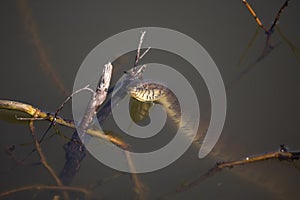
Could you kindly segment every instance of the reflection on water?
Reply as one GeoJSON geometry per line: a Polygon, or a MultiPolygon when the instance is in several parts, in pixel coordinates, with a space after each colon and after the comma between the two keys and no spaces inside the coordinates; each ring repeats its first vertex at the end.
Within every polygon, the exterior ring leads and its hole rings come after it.
{"type": "MultiPolygon", "coordinates": [[[[276,150],[281,143],[293,150],[300,150],[298,129],[299,115],[299,54],[300,41],[298,36],[300,31],[296,19],[299,19],[299,2],[291,1],[279,20],[280,24],[272,35],[272,44],[277,44],[267,57],[260,61],[227,92],[228,110],[225,127],[220,139],[212,153],[200,161],[197,156],[198,150],[191,148],[177,161],[164,169],[138,176],[147,189],[149,199],[161,197],[197,199],[298,199],[297,187],[299,183],[299,162],[288,163],[275,160],[235,167],[221,172],[201,182],[196,186],[184,192],[176,191],[176,189],[208,171],[218,161],[236,160],[251,155],[276,150]]],[[[140,2],[118,2],[110,1],[84,5],[77,2],[59,4],[50,2],[29,2],[28,6],[36,23],[36,31],[45,50],[47,57],[58,77],[63,77],[64,88],[71,88],[78,68],[88,52],[107,37],[130,28],[142,26],[157,26],[171,28],[187,34],[202,44],[214,59],[223,77],[225,85],[238,77],[242,70],[257,60],[265,45],[266,36],[260,31],[244,57],[242,50],[246,49],[257,26],[242,2],[238,1],[232,3],[203,1],[183,2],[143,3],[142,8],[140,2]],[[242,55],[243,59],[239,67],[236,66],[242,55]]],[[[50,72],[42,69],[46,64],[41,59],[34,41],[24,26],[24,19],[15,1],[6,1],[1,7],[1,50],[2,54],[1,99],[9,99],[29,103],[46,110],[55,111],[65,97],[60,91],[50,72]]],[[[41,165],[26,165],[15,162],[5,151],[10,145],[15,145],[14,155],[22,160],[33,148],[32,140],[27,124],[18,124],[0,120],[2,138],[1,143],[0,192],[26,185],[55,185],[53,180],[41,165]]],[[[131,178],[128,174],[119,173],[103,165],[87,153],[71,185],[91,188],[90,199],[131,199],[136,197],[131,178]]],[[[52,137],[41,144],[49,162],[58,174],[66,161],[63,145],[69,141],[51,131],[52,137]]],[[[201,78],[191,75],[191,81],[196,85],[201,111],[201,120],[199,132],[205,132],[210,116],[210,104],[209,95],[201,78]]],[[[250,2],[264,24],[270,25],[279,8],[285,1],[267,1],[261,2],[250,2]]],[[[144,63],[155,61],[175,66],[183,71],[188,64],[175,56],[153,50],[145,58],[144,63]]],[[[56,192],[34,190],[11,195],[6,199],[52,199],[56,192]]],[[[135,56],[129,54],[114,62],[115,68],[113,82],[117,82],[116,78],[121,76],[125,66],[131,66],[135,56]]],[[[119,128],[109,123],[114,119],[108,118],[105,126],[114,133],[123,137],[119,128]]],[[[36,133],[41,135],[48,125],[44,122],[36,122],[36,133]]],[[[70,105],[66,105],[61,114],[67,118],[71,118],[70,105]]],[[[59,131],[70,138],[74,130],[59,127],[59,131]]],[[[38,155],[34,154],[25,161],[29,164],[39,161],[38,155]]],[[[10,113],[3,115],[1,110],[1,117],[16,122],[10,113]]],[[[73,194],[79,198],[78,192],[73,194]]]]}

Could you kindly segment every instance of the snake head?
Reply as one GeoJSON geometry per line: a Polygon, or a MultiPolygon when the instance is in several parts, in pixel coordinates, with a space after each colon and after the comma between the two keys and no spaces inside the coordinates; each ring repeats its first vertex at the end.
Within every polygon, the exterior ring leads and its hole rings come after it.
{"type": "Polygon", "coordinates": [[[139,97],[141,93],[144,89],[141,85],[134,84],[130,84],[129,86],[128,84],[127,90],[130,96],[140,101],[144,102],[146,101],[140,98],[139,97]]]}
{"type": "Polygon", "coordinates": [[[147,81],[143,81],[136,84],[132,84],[127,87],[128,92],[131,96],[132,97],[142,102],[158,102],[165,96],[168,89],[166,86],[159,84],[154,81],[150,81],[146,80],[147,81]]]}

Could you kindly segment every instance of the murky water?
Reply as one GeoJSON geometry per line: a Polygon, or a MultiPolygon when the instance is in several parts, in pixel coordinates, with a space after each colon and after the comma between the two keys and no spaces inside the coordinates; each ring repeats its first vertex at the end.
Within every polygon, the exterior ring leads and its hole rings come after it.
{"type": "MultiPolygon", "coordinates": [[[[115,1],[94,2],[83,4],[78,1],[72,2],[35,2],[29,1],[26,7],[18,1],[2,1],[1,6],[1,70],[0,99],[7,99],[29,103],[47,111],[55,111],[66,97],[64,90],[70,93],[72,89],[77,70],[85,57],[100,42],[113,35],[128,29],[145,26],[153,26],[169,28],[185,33],[203,45],[217,64],[226,85],[238,77],[243,70],[254,63],[263,50],[266,36],[261,29],[254,43],[238,67],[238,62],[256,30],[257,26],[252,17],[241,1],[199,1],[183,2],[165,1],[164,3],[115,1]],[[31,13],[35,28],[28,21],[28,11],[31,13]]],[[[173,164],[159,171],[140,175],[140,179],[147,188],[149,199],[164,197],[172,199],[299,199],[297,191],[300,179],[299,162],[289,163],[275,160],[241,166],[225,170],[206,179],[186,192],[176,192],[176,188],[202,175],[213,166],[216,161],[239,159],[251,155],[277,150],[280,144],[284,144],[292,150],[300,150],[300,140],[298,128],[299,121],[300,83],[298,76],[300,72],[300,50],[291,48],[291,44],[300,48],[299,30],[298,26],[300,3],[293,0],[283,12],[278,25],[281,34],[277,31],[272,35],[271,42],[275,47],[267,57],[254,65],[251,70],[227,90],[228,109],[225,127],[214,151],[206,159],[198,160],[197,150],[192,148],[173,164]]],[[[5,149],[11,145],[15,145],[15,155],[22,160],[33,148],[32,139],[27,125],[14,120],[15,113],[1,111],[0,127],[1,132],[0,175],[0,192],[26,185],[49,185],[56,184],[42,165],[30,165],[40,159],[34,154],[25,160],[29,165],[18,164],[6,154],[5,149]]],[[[131,177],[127,174],[121,174],[105,166],[88,153],[71,185],[92,188],[91,199],[132,199],[136,197],[131,177]]],[[[58,174],[65,163],[63,146],[67,141],[63,136],[55,135],[45,141],[42,146],[49,162],[58,174]]],[[[270,26],[283,1],[263,1],[250,2],[265,25],[270,26]]],[[[210,116],[210,101],[204,81],[192,77],[201,98],[200,102],[201,114],[201,130],[205,130],[210,116]]],[[[153,51],[142,61],[146,63],[155,60],[179,67],[186,64],[174,55],[163,54],[159,51],[153,51]]],[[[30,191],[15,194],[6,199],[52,199],[54,193],[45,191],[30,191]]],[[[115,75],[120,76],[123,71],[122,64],[133,62],[134,54],[129,54],[116,64],[115,75]]],[[[41,135],[49,123],[36,122],[37,134],[41,135]]],[[[72,118],[70,103],[60,114],[67,118],[72,118]]],[[[73,130],[59,126],[60,133],[68,137],[73,134],[73,130]]],[[[113,132],[118,133],[119,129],[108,124],[113,132]]]]}

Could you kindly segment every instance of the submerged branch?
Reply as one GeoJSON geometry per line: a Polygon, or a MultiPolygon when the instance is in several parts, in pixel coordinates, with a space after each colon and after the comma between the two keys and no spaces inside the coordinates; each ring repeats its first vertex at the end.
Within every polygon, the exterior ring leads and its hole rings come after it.
{"type": "MultiPolygon", "coordinates": [[[[31,105],[19,102],[7,100],[0,100],[0,109],[4,109],[17,111],[25,113],[33,117],[35,113],[37,113],[37,117],[35,118],[41,118],[48,121],[52,122],[55,118],[54,114],[42,111],[39,109],[31,105]]],[[[86,133],[92,136],[100,138],[113,143],[114,144],[121,147],[121,148],[126,149],[128,148],[128,144],[127,144],[118,138],[116,137],[97,130],[91,129],[87,129],[86,133]]],[[[55,123],[71,128],[75,129],[75,125],[73,121],[64,119],[58,116],[57,115],[55,123]]]]}
{"type": "Polygon", "coordinates": [[[299,160],[300,158],[300,152],[298,151],[288,151],[284,145],[280,145],[280,150],[275,152],[271,152],[255,156],[250,156],[240,160],[235,161],[223,162],[219,162],[213,167],[204,174],[197,178],[193,180],[183,184],[179,187],[177,188],[175,193],[186,191],[196,186],[200,183],[219,172],[223,169],[228,168],[232,168],[235,166],[244,165],[248,164],[267,160],[272,159],[277,159],[280,161],[290,161],[299,160]]]}
{"type": "Polygon", "coordinates": [[[96,115],[98,109],[106,99],[107,93],[110,83],[112,72],[113,67],[111,63],[107,63],[104,68],[100,79],[95,93],[94,93],[92,98],[89,103],[86,111],[82,119],[78,128],[77,129],[78,133],[82,136],[87,132],[88,128],[96,115]]]}
{"type": "MultiPolygon", "coordinates": [[[[34,121],[31,120],[29,123],[30,131],[31,133],[35,144],[36,150],[40,158],[40,160],[43,166],[45,167],[56,182],[57,185],[59,186],[63,186],[63,184],[59,177],[58,177],[53,169],[49,164],[47,161],[46,157],[44,154],[40,144],[37,137],[36,136],[35,132],[34,121]]],[[[67,192],[63,191],[63,193],[64,199],[68,200],[69,198],[69,196],[67,192]]],[[[38,113],[34,113],[33,117],[37,117],[38,113]]]]}
{"type": "Polygon", "coordinates": [[[35,190],[52,190],[63,191],[67,191],[80,192],[86,195],[90,194],[88,193],[90,192],[86,189],[79,187],[61,186],[57,186],[39,185],[32,185],[28,186],[24,186],[19,188],[17,188],[0,193],[0,197],[5,197],[11,195],[15,193],[26,191],[35,190]]]}

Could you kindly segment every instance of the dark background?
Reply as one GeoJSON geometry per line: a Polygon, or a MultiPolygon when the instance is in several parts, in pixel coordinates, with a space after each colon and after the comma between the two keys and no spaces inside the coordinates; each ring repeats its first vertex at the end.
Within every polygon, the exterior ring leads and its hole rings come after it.
{"type": "MultiPolygon", "coordinates": [[[[240,65],[238,62],[256,30],[257,25],[242,1],[226,1],[93,1],[28,1],[27,5],[35,23],[40,43],[46,53],[47,59],[68,93],[72,92],[73,83],[77,71],[86,55],[97,45],[110,36],[132,28],[152,26],[177,30],[193,38],[207,50],[217,65],[222,75],[225,85],[236,79],[244,69],[253,64],[260,55],[264,47],[266,36],[261,29],[257,38],[240,65]]],[[[227,103],[228,109],[225,127],[216,147],[209,157],[202,160],[197,159],[197,151],[191,150],[176,162],[162,170],[142,175],[139,177],[147,187],[149,199],[157,198],[173,191],[182,184],[206,172],[216,161],[238,159],[251,155],[277,150],[280,144],[285,144],[292,150],[300,150],[299,124],[300,50],[295,55],[283,38],[275,31],[272,36],[271,43],[277,46],[267,57],[253,66],[250,72],[245,75],[227,91],[227,103]]],[[[26,10],[19,1],[1,1],[0,20],[1,24],[0,41],[1,60],[0,99],[7,99],[29,103],[47,111],[55,111],[66,97],[51,77],[51,71],[45,67],[45,63],[41,60],[33,38],[26,23],[26,10]]],[[[172,199],[234,199],[298,199],[300,179],[299,162],[289,163],[272,160],[225,170],[206,180],[187,192],[175,193],[172,199]]],[[[5,152],[7,146],[16,144],[16,156],[23,158],[33,148],[32,144],[19,145],[32,141],[27,125],[16,121],[11,113],[1,111],[0,130],[1,134],[0,151],[0,192],[24,185],[41,184],[55,184],[43,166],[23,166],[12,161],[5,152]]],[[[91,199],[132,199],[136,196],[132,190],[132,182],[127,174],[101,184],[98,183],[118,173],[100,163],[88,154],[72,184],[77,186],[94,187],[91,199]]],[[[278,26],[282,32],[295,46],[300,47],[299,30],[300,5],[299,1],[292,1],[282,14],[278,26]]],[[[43,148],[49,161],[58,173],[64,164],[64,152],[62,147],[66,140],[62,137],[56,135],[43,143],[43,148]]],[[[269,27],[284,1],[266,0],[264,1],[249,1],[264,24],[269,27]]],[[[7,198],[23,199],[30,198],[39,199],[48,192],[25,192],[7,198]]],[[[37,127],[37,133],[42,133],[48,125],[42,121],[37,127]]],[[[71,119],[71,106],[67,105],[62,114],[71,119]]],[[[60,128],[62,134],[69,136],[74,132],[66,128],[60,128]]],[[[38,156],[32,155],[27,161],[38,161],[38,156]]]]}

